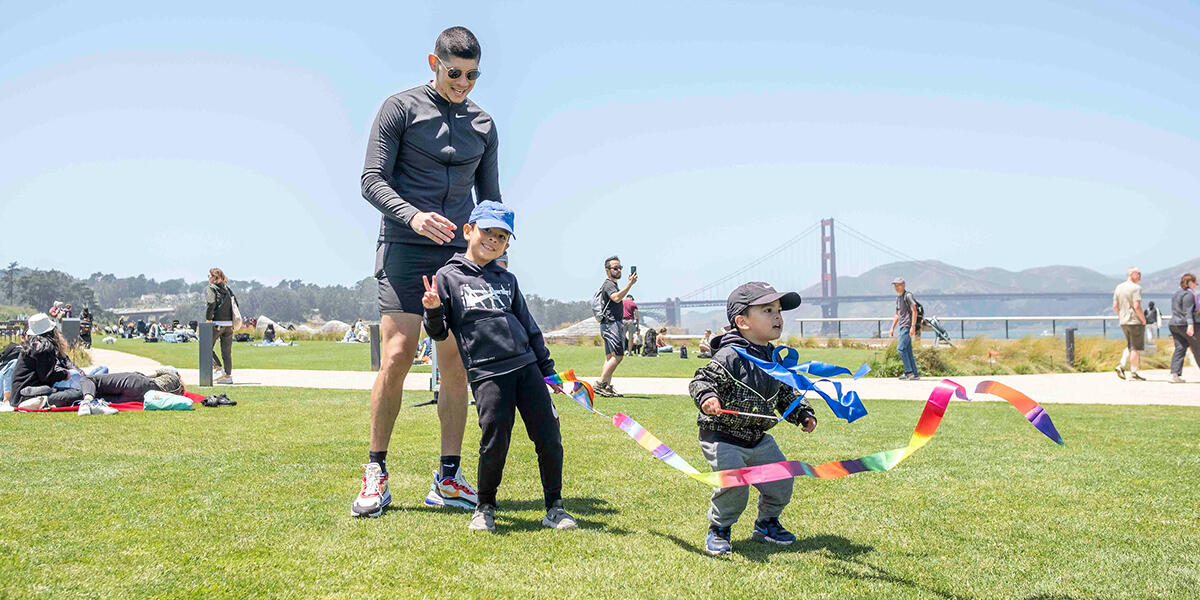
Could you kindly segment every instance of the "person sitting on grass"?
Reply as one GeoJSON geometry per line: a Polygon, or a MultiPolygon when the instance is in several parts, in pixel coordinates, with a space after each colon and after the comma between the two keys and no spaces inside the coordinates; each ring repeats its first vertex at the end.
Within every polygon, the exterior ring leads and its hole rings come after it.
{"type": "Polygon", "coordinates": [[[543,378],[554,374],[554,363],[513,274],[493,262],[507,250],[513,231],[514,214],[509,207],[494,201],[482,201],[474,209],[462,231],[468,245],[465,253],[455,254],[431,279],[423,277],[425,288],[423,298],[425,332],[436,341],[442,341],[453,331],[476,403],[482,433],[478,470],[478,503],[468,527],[473,531],[493,531],[498,489],[506,461],[516,410],[520,413],[536,451],[546,510],[542,525],[554,529],[576,529],[576,520],[564,510],[562,500],[563,451],[557,414],[543,378]]]}
{"type": "Polygon", "coordinates": [[[12,406],[21,408],[40,407],[46,403],[55,383],[68,380],[71,376],[71,371],[78,369],[68,356],[68,344],[51,317],[44,313],[37,313],[27,320],[27,330],[13,369],[10,402],[12,406]]]}
{"type": "MultiPolygon", "coordinates": [[[[787,460],[768,431],[778,423],[776,419],[721,413],[722,409],[772,417],[783,414],[797,397],[797,391],[770,376],[737,353],[735,347],[763,360],[772,361],[774,347],[769,343],[780,338],[783,324],[782,311],[797,308],[802,300],[796,292],[779,293],[765,282],[750,282],[737,287],[727,299],[727,316],[731,325],[727,332],[712,339],[713,358],[697,371],[689,386],[689,392],[700,411],[697,420],[701,450],[714,471],[768,464],[787,460]]],[[[732,553],[731,529],[746,507],[749,496],[748,485],[716,489],[712,494],[708,514],[710,524],[705,543],[707,552],[714,556],[732,553]]],[[[752,538],[757,541],[786,545],[794,542],[796,537],[782,526],[778,518],[792,497],[793,478],[755,485],[760,497],[752,538]]],[[[817,424],[812,407],[802,399],[794,410],[785,419],[811,433],[817,424]]]]}

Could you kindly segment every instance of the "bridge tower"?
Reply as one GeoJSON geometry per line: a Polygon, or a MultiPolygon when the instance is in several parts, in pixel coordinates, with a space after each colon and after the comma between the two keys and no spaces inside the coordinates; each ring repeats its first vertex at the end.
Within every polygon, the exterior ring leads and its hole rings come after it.
{"type": "MultiPolygon", "coordinates": [[[[834,318],[838,317],[837,288],[836,253],[834,227],[834,218],[821,219],[821,282],[822,298],[829,298],[834,300],[825,302],[822,307],[822,317],[827,318],[834,318]]],[[[823,333],[829,333],[833,328],[833,323],[824,323],[822,329],[823,333]]]]}

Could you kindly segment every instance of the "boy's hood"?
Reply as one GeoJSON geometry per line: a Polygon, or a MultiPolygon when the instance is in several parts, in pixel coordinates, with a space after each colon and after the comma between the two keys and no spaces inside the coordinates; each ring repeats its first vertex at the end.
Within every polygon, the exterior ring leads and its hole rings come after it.
{"type": "Polygon", "coordinates": [[[710,341],[710,347],[714,353],[722,347],[731,346],[740,347],[750,353],[765,358],[771,357],[773,350],[770,344],[763,346],[754,344],[742,336],[741,332],[735,329],[726,331],[713,337],[710,341]]]}
{"type": "Polygon", "coordinates": [[[459,268],[471,274],[482,274],[484,271],[501,272],[505,270],[493,261],[483,266],[477,264],[467,258],[464,253],[457,253],[445,264],[450,265],[455,265],[459,268]]]}

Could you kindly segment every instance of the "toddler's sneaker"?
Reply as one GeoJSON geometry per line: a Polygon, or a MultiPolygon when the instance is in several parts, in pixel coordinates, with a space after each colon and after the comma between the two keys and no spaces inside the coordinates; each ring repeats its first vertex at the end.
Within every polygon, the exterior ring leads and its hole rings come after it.
{"type": "Polygon", "coordinates": [[[495,507],[489,504],[482,504],[477,507],[474,512],[468,527],[469,531],[479,531],[494,532],[494,515],[495,507]]]}
{"type": "Polygon", "coordinates": [[[391,502],[391,495],[388,486],[388,475],[382,472],[379,463],[370,463],[364,466],[365,470],[362,479],[362,486],[359,494],[352,505],[351,516],[358,517],[378,517],[383,513],[383,508],[391,502]]]}
{"type": "Polygon", "coordinates": [[[731,527],[718,527],[710,525],[708,533],[706,537],[706,552],[712,556],[718,556],[732,553],[731,536],[731,527]]]}
{"type": "Polygon", "coordinates": [[[788,545],[794,542],[796,539],[794,535],[783,527],[777,518],[770,518],[761,520],[755,522],[754,530],[752,536],[755,541],[766,542],[782,545],[788,545]]]}
{"type": "Polygon", "coordinates": [[[555,501],[548,510],[542,521],[543,526],[549,528],[559,530],[568,530],[577,528],[577,521],[562,508],[562,499],[555,501]]]}
{"type": "Polygon", "coordinates": [[[478,501],[476,490],[463,478],[461,468],[459,468],[453,477],[441,477],[437,469],[433,473],[433,480],[424,503],[431,506],[449,506],[467,509],[475,509],[478,501]]]}

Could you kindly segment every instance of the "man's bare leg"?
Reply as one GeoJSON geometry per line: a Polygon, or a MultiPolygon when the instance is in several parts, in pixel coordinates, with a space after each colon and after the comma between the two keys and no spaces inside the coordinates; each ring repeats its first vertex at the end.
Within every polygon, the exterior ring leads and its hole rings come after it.
{"type": "Polygon", "coordinates": [[[438,365],[441,380],[437,407],[441,431],[441,455],[461,455],[467,415],[467,381],[466,372],[453,336],[449,336],[446,340],[437,343],[438,365]]]}
{"type": "Polygon", "coordinates": [[[374,452],[387,451],[395,421],[402,404],[403,386],[416,352],[422,319],[419,315],[404,313],[386,313],[381,316],[380,330],[381,336],[381,366],[372,388],[370,406],[370,450],[374,452]]]}
{"type": "Polygon", "coordinates": [[[617,367],[623,359],[623,355],[618,355],[614,353],[610,353],[606,355],[606,360],[602,368],[602,372],[599,382],[606,384],[611,383],[611,380],[617,367]]]}

